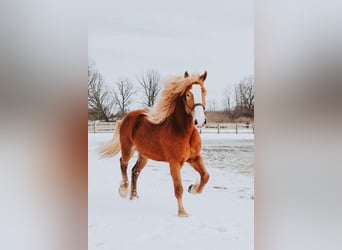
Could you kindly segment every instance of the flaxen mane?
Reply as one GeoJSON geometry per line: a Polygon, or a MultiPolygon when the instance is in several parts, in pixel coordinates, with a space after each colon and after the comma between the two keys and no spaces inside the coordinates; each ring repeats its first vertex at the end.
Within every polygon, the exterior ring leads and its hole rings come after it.
{"type": "Polygon", "coordinates": [[[200,84],[204,90],[203,81],[198,80],[200,75],[196,74],[198,75],[193,75],[186,78],[182,77],[174,77],[164,82],[163,87],[156,102],[153,107],[145,112],[146,117],[148,121],[156,125],[160,124],[166,120],[174,111],[176,103],[176,98],[184,94],[187,88],[191,86],[195,82],[200,84]]]}

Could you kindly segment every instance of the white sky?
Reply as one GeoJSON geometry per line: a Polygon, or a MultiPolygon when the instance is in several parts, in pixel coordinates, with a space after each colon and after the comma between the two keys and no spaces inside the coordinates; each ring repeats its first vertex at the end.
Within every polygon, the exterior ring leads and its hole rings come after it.
{"type": "Polygon", "coordinates": [[[253,29],[254,13],[252,0],[191,0],[184,1],[178,0],[167,1],[149,0],[103,1],[92,1],[89,8],[88,35],[88,56],[96,62],[96,66],[103,75],[107,84],[112,84],[121,77],[127,77],[135,84],[137,76],[149,69],[154,69],[160,72],[162,77],[166,77],[170,75],[182,75],[186,69],[190,74],[194,72],[201,73],[205,70],[209,71],[206,83],[207,93],[207,99],[215,99],[218,105],[221,105],[222,93],[223,89],[234,84],[245,76],[254,73],[254,38],[253,29]]]}

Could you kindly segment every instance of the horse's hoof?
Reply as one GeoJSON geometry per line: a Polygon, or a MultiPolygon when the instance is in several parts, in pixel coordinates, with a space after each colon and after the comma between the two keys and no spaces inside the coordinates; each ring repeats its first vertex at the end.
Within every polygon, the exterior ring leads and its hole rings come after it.
{"type": "Polygon", "coordinates": [[[197,183],[193,184],[191,184],[188,189],[188,192],[192,194],[198,194],[199,193],[198,190],[199,184],[197,183]]]}
{"type": "Polygon", "coordinates": [[[132,192],[130,196],[130,200],[138,199],[139,197],[136,191],[135,191],[133,192],[132,192]]]}
{"type": "Polygon", "coordinates": [[[126,198],[128,195],[128,190],[129,192],[128,188],[128,184],[121,184],[119,188],[119,194],[121,198],[126,198]]]}
{"type": "Polygon", "coordinates": [[[140,197],[137,195],[133,196],[132,197],[131,195],[130,200],[138,199],[140,197]]]}
{"type": "Polygon", "coordinates": [[[192,193],[192,185],[193,187],[192,183],[188,188],[188,192],[191,193],[192,193]]]}
{"type": "Polygon", "coordinates": [[[189,215],[185,212],[179,212],[178,215],[178,217],[184,217],[182,218],[186,217],[189,217],[189,215]]]}

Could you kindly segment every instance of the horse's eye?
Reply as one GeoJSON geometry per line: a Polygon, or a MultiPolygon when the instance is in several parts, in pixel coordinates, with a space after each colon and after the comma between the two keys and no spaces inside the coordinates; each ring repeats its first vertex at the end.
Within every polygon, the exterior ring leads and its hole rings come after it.
{"type": "Polygon", "coordinates": [[[185,95],[188,97],[190,97],[190,94],[188,93],[185,95]]]}

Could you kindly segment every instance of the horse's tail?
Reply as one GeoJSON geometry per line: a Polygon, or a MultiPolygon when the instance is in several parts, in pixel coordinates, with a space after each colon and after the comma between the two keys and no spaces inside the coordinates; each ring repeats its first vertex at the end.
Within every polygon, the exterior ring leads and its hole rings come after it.
{"type": "Polygon", "coordinates": [[[99,154],[101,159],[104,158],[108,158],[114,156],[121,150],[120,137],[120,131],[121,121],[118,121],[116,125],[115,131],[113,136],[111,140],[101,147],[98,151],[99,154]]]}

